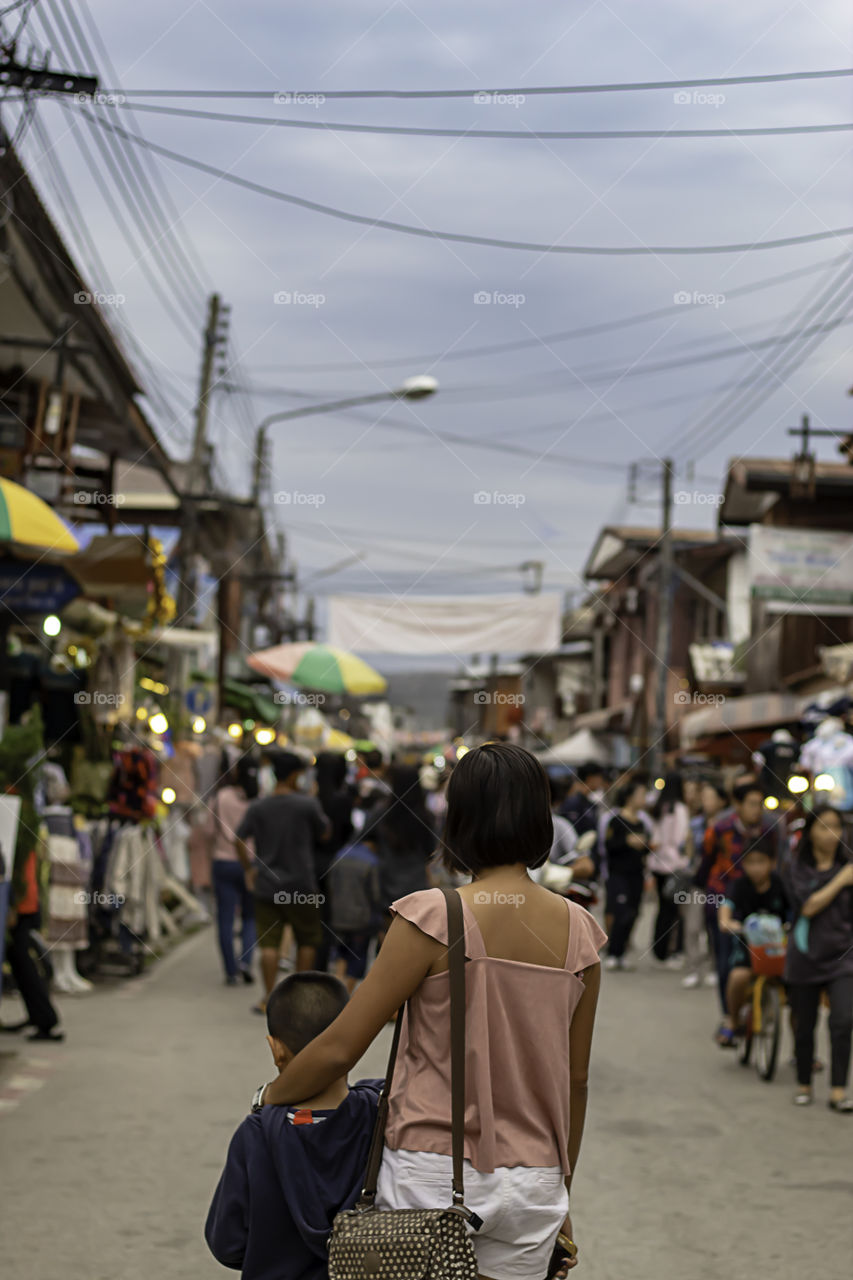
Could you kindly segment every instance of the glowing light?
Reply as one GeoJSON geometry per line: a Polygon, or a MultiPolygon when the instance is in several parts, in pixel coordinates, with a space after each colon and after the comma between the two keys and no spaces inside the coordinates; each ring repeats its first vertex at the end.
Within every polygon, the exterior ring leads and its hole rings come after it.
{"type": "Polygon", "coordinates": [[[665,785],[665,780],[659,777],[655,779],[654,784],[654,788],[659,791],[663,789],[665,785]]]}
{"type": "Polygon", "coordinates": [[[157,712],[151,716],[148,722],[149,727],[153,733],[160,735],[166,733],[169,727],[167,717],[161,712],[157,712]]]}
{"type": "Polygon", "coordinates": [[[457,759],[460,759],[469,752],[470,748],[466,745],[462,744],[457,748],[457,759]]]}
{"type": "Polygon", "coordinates": [[[47,615],[43,622],[43,628],[44,634],[50,637],[54,637],[60,634],[62,627],[60,619],[55,615],[47,615]]]}
{"type": "Polygon", "coordinates": [[[801,775],[793,775],[788,780],[787,786],[789,791],[793,794],[797,795],[807,791],[809,786],[808,779],[801,775]]]}
{"type": "Polygon", "coordinates": [[[236,739],[242,737],[243,729],[239,723],[234,722],[228,725],[227,731],[229,736],[236,739]]]}
{"type": "Polygon", "coordinates": [[[69,645],[67,649],[67,654],[72,657],[77,655],[78,650],[76,645],[69,645]]]}
{"type": "Polygon", "coordinates": [[[433,762],[436,768],[441,769],[445,767],[446,763],[445,757],[442,755],[436,755],[433,760],[433,762]]]}
{"type": "Polygon", "coordinates": [[[779,801],[777,797],[770,795],[764,798],[764,807],[770,810],[776,810],[779,806],[779,801]]]}
{"type": "Polygon", "coordinates": [[[139,681],[140,686],[148,691],[156,694],[160,696],[166,696],[169,692],[168,686],[161,682],[156,681],[148,677],[142,677],[139,681]]]}
{"type": "Polygon", "coordinates": [[[139,706],[136,711],[136,717],[139,721],[143,721],[147,719],[148,713],[147,709],[143,706],[139,706]]]}
{"type": "Polygon", "coordinates": [[[246,719],[243,723],[243,729],[250,731],[255,728],[255,721],[252,719],[246,719]]]}
{"type": "Polygon", "coordinates": [[[814,781],[813,785],[815,791],[832,791],[835,787],[835,781],[831,774],[826,773],[818,774],[814,781]]]}
{"type": "Polygon", "coordinates": [[[174,789],[170,787],[167,787],[162,790],[161,799],[165,804],[170,805],[174,803],[177,797],[174,789]]]}
{"type": "Polygon", "coordinates": [[[254,734],[255,740],[260,746],[264,746],[272,744],[276,738],[275,730],[261,727],[257,729],[254,734]]]}
{"type": "Polygon", "coordinates": [[[350,712],[346,709],[342,709],[339,713],[339,719],[346,721],[350,719],[350,712]]]}
{"type": "Polygon", "coordinates": [[[203,716],[196,716],[192,722],[192,731],[195,733],[200,734],[204,733],[207,727],[207,723],[203,716]]]}
{"type": "Polygon", "coordinates": [[[357,753],[354,749],[350,748],[345,753],[345,759],[351,763],[357,761],[357,753]]]}

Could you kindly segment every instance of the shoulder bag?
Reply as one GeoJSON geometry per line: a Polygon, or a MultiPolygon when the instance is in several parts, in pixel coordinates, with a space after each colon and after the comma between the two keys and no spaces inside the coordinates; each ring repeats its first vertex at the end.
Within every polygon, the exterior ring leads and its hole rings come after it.
{"type": "Polygon", "coordinates": [[[383,1148],[390,1092],[404,1008],[399,1011],[368,1158],[364,1188],[355,1207],[336,1215],[329,1243],[329,1280],[477,1280],[478,1267],[467,1223],[476,1231],[483,1221],[465,1206],[463,1189],[465,1032],[465,966],[462,900],[455,890],[444,888],[448,918],[448,952],[451,1002],[452,1195],[450,1207],[430,1209],[379,1210],[374,1203],[383,1148]]]}

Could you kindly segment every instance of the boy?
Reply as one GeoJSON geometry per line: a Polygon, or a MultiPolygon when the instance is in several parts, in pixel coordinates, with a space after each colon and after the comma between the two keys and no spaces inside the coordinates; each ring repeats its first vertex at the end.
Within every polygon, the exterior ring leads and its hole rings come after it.
{"type": "Polygon", "coordinates": [[[379,860],[373,840],[362,840],[349,845],[338,854],[329,872],[331,902],[331,927],[338,941],[335,968],[336,975],[344,981],[348,992],[352,993],[358,981],[365,976],[371,939],[384,925],[383,906],[380,895],[379,860]]]}
{"type": "Polygon", "coordinates": [[[746,848],[740,860],[743,876],[729,885],[726,897],[719,908],[719,925],[721,932],[730,936],[730,967],[726,990],[730,1025],[736,1031],[741,1010],[745,1002],[752,977],[751,963],[744,935],[744,923],[749,916],[757,914],[776,916],[783,925],[788,918],[789,906],[783,883],[775,870],[775,845],[771,836],[765,835],[746,848]]]}
{"type": "MultiPolygon", "coordinates": [[[[354,1206],[362,1187],[382,1080],[362,1080],[351,1088],[344,1075],[319,1094],[294,1106],[266,1106],[244,1118],[231,1141],[225,1167],[211,1203],[204,1234],[211,1252],[222,1265],[241,1270],[243,1280],[324,1280],[328,1270],[327,1241],[336,1213],[354,1206]]],[[[349,999],[344,985],[330,974],[306,971],[285,977],[273,990],[267,1003],[268,1044],[280,1073],[292,1058],[332,1023],[349,999]]]]}

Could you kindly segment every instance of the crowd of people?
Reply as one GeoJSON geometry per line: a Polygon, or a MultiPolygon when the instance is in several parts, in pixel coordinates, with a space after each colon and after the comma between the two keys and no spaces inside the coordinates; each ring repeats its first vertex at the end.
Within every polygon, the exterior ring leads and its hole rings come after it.
{"type": "Polygon", "coordinates": [[[256,763],[237,759],[211,809],[222,867],[215,871],[223,963],[229,984],[249,973],[255,928],[266,995],[261,1001],[277,1076],[257,1089],[251,1113],[236,1132],[208,1217],[205,1236],[216,1258],[250,1278],[269,1275],[268,1260],[290,1256],[300,1264],[280,1273],[322,1279],[348,1209],[365,1203],[364,1172],[373,1124],[380,1126],[382,1159],[369,1203],[379,1210],[428,1210],[446,1202],[452,1171],[449,972],[450,916],[443,889],[454,886],[462,903],[464,952],[472,965],[466,985],[465,1204],[478,1271],[501,1280],[565,1276],[578,1260],[568,1198],[583,1131],[590,1048],[601,970],[630,974],[638,957],[679,973],[685,989],[714,988],[721,1009],[714,1039],[723,1050],[737,1044],[749,984],[754,921],[789,936],[785,975],[794,1032],[798,1106],[812,1102],[816,1023],[822,1002],[828,1004],[831,1049],[829,1105],[837,1114],[853,1114],[846,1092],[853,1027],[853,874],[842,813],[824,806],[799,817],[766,805],[763,783],[747,772],[733,779],[685,770],[651,782],[637,770],[614,776],[592,761],[564,777],[548,777],[533,756],[519,747],[494,742],[470,751],[443,775],[369,754],[350,766],[340,757],[319,756],[313,768],[291,751],[273,756],[274,785],[259,797],[256,763]],[[387,1023],[403,1018],[402,1062],[377,1113],[383,1080],[348,1081],[347,1074],[387,1023]],[[639,938],[638,918],[646,895],[652,906],[649,937],[639,938]],[[244,910],[241,957],[232,954],[236,907],[244,910]],[[602,909],[604,930],[591,910],[602,909]]]}
{"type": "MultiPolygon", "coordinates": [[[[714,987],[720,1005],[713,1038],[722,1049],[738,1047],[752,974],[746,922],[755,916],[778,921],[780,941],[789,933],[785,976],[795,1042],[798,1106],[811,1100],[816,1026],[821,1003],[829,1005],[831,1107],[842,1113],[853,1112],[847,1090],[853,1030],[853,871],[842,813],[825,807],[795,818],[789,809],[766,806],[766,779],[744,771],[731,777],[692,768],[670,772],[654,782],[638,770],[617,773],[591,761],[567,774],[549,777],[553,839],[548,861],[530,873],[539,882],[592,909],[600,896],[608,944],[603,966],[611,972],[631,972],[638,954],[679,973],[684,988],[714,987]],[[638,939],[637,921],[646,894],[654,904],[650,937],[638,939]]],[[[376,750],[349,764],[341,754],[321,753],[312,765],[295,752],[280,751],[265,765],[273,774],[260,797],[263,769],[250,754],[233,760],[209,809],[220,948],[227,984],[252,981],[252,954],[258,947],[264,994],[254,1007],[261,1012],[283,969],[331,971],[351,990],[363,979],[390,923],[392,902],[429,887],[464,882],[435,857],[444,823],[447,776],[430,766],[386,762],[376,750]],[[238,911],[242,919],[239,956],[235,955],[234,926],[238,911]]]]}
{"type": "Polygon", "coordinates": [[[847,1095],[853,1033],[853,868],[843,812],[824,805],[803,813],[773,804],[766,806],[766,780],[744,771],[727,782],[720,776],[686,770],[672,772],[652,784],[639,772],[611,780],[600,766],[592,762],[578,769],[555,811],[567,822],[560,843],[571,850],[560,861],[592,856],[594,878],[605,885],[604,921],[609,937],[605,968],[619,973],[632,970],[631,947],[645,890],[654,891],[656,907],[650,938],[635,945],[662,966],[680,971],[684,988],[716,987],[721,1011],[714,1038],[721,1048],[736,1048],[744,1033],[743,1014],[753,976],[749,940],[750,921],[760,920],[766,930],[775,919],[780,947],[787,938],[785,980],[795,1046],[796,1105],[811,1103],[813,1071],[824,1069],[815,1055],[815,1031],[821,1003],[829,1005],[830,1107],[839,1113],[853,1114],[853,1102],[847,1095]]]}

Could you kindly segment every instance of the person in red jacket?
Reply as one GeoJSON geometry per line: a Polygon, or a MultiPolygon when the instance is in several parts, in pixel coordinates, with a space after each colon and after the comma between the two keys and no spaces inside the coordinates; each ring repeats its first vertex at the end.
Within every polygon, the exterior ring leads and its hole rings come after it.
{"type": "Polygon", "coordinates": [[[34,848],[27,854],[21,877],[21,887],[7,917],[9,940],[6,955],[12,974],[27,1012],[25,1021],[0,1027],[3,1032],[18,1032],[29,1026],[34,1027],[27,1039],[43,1041],[62,1041],[65,1033],[58,1031],[59,1017],[50,999],[47,985],[33,958],[31,933],[40,923],[36,852],[34,848]]]}

